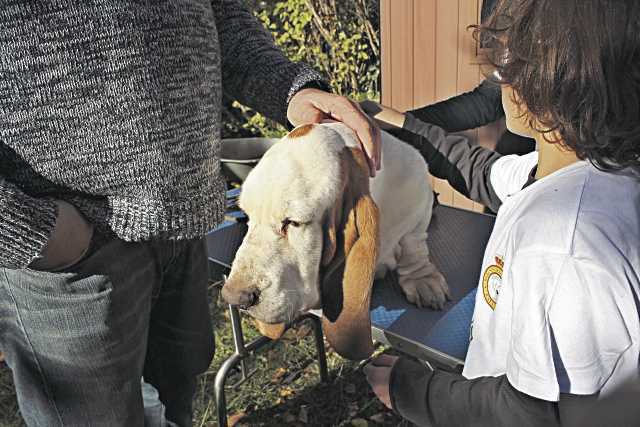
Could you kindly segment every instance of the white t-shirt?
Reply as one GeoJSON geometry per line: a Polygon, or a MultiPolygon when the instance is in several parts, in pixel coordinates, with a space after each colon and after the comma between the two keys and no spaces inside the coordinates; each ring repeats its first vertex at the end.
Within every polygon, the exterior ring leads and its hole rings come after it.
{"type": "Polygon", "coordinates": [[[506,375],[512,386],[531,396],[549,401],[558,401],[560,392],[584,395],[600,392],[603,396],[620,384],[639,375],[640,340],[640,308],[636,297],[640,294],[640,177],[630,172],[604,173],[587,162],[575,163],[521,189],[537,159],[537,152],[526,156],[505,156],[492,166],[491,181],[498,195],[504,198],[485,252],[476,300],[470,345],[463,373],[468,378],[506,375]]]}

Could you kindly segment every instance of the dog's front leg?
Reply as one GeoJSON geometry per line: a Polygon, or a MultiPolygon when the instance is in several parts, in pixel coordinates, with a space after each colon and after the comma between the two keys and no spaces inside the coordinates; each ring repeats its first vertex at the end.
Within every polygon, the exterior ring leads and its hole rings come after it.
{"type": "Polygon", "coordinates": [[[430,307],[434,309],[442,309],[446,301],[450,299],[448,286],[444,277],[430,259],[428,247],[426,243],[426,233],[421,231],[415,231],[404,236],[400,241],[400,256],[398,260],[397,269],[399,283],[408,301],[420,307],[430,307]]]}

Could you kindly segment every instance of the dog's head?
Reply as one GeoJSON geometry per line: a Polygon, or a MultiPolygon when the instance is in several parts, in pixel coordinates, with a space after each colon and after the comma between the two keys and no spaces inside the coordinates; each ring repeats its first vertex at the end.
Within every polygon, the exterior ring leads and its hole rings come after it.
{"type": "MultiPolygon", "coordinates": [[[[376,265],[378,246],[378,210],[369,193],[369,176],[367,163],[361,150],[347,147],[344,139],[356,137],[342,125],[306,125],[295,129],[281,141],[269,150],[245,181],[239,204],[249,217],[249,229],[236,255],[229,278],[223,289],[223,296],[228,302],[243,305],[258,320],[271,325],[291,321],[298,315],[314,308],[322,308],[325,334],[336,351],[345,357],[359,359],[367,357],[372,350],[369,314],[370,294],[376,265]]],[[[273,337],[282,331],[283,327],[263,325],[262,332],[273,337]]]]}

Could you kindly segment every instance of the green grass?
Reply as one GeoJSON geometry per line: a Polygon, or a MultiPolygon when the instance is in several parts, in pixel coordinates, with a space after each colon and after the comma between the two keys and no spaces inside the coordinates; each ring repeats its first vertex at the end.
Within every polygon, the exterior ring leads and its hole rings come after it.
{"type": "MultiPolygon", "coordinates": [[[[247,414],[235,425],[258,426],[373,426],[384,425],[395,426],[403,423],[401,419],[386,409],[372,393],[357,363],[344,360],[326,346],[330,381],[324,384],[320,382],[312,329],[309,325],[304,323],[288,331],[279,341],[264,348],[255,355],[250,364],[257,372],[240,386],[226,389],[228,416],[238,418],[243,414],[247,414]]],[[[218,368],[225,359],[233,353],[233,338],[225,304],[218,298],[215,284],[211,284],[211,305],[216,335],[216,355],[208,371],[202,375],[194,403],[194,426],[217,426],[216,407],[213,392],[214,379],[218,368]]],[[[0,369],[0,427],[24,426],[19,413],[9,369],[2,365],[0,369]]],[[[242,322],[247,342],[258,335],[251,320],[245,317],[242,322]]],[[[237,378],[232,377],[227,383],[233,383],[237,378]]]]}

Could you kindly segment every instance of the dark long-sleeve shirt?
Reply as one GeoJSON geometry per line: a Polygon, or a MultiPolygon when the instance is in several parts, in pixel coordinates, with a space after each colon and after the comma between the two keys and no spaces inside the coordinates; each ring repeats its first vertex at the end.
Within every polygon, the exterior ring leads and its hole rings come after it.
{"type": "Polygon", "coordinates": [[[449,134],[439,126],[421,121],[407,112],[402,131],[396,132],[398,137],[418,149],[427,162],[431,174],[438,178],[447,180],[457,191],[469,198],[497,211],[502,202],[496,193],[491,183],[490,176],[492,165],[502,156],[498,153],[477,145],[472,145],[465,136],[449,134]]]}
{"type": "Polygon", "coordinates": [[[416,118],[424,122],[434,124],[449,132],[457,132],[475,128],[494,122],[505,116],[501,100],[501,91],[500,86],[485,79],[481,84],[473,90],[428,106],[408,111],[416,118]]]}
{"type": "MultiPolygon", "coordinates": [[[[535,398],[519,391],[512,386],[505,375],[494,377],[483,377],[470,380],[459,374],[430,369],[422,363],[405,357],[398,359],[392,370],[390,381],[390,393],[393,409],[404,418],[419,426],[440,427],[547,427],[565,426],[575,427],[584,425],[584,414],[597,402],[597,395],[581,396],[561,393],[560,402],[550,402],[535,398]]],[[[618,417],[615,426],[632,425],[621,423],[620,420],[630,421],[628,417],[618,417]]]]}
{"type": "MultiPolygon", "coordinates": [[[[449,132],[457,132],[472,129],[492,123],[504,117],[500,86],[487,80],[486,80],[473,90],[431,105],[409,111],[414,117],[424,122],[434,124],[449,132]]],[[[498,140],[495,150],[502,154],[525,154],[534,150],[536,144],[533,139],[514,134],[507,130],[498,140]]]]}

